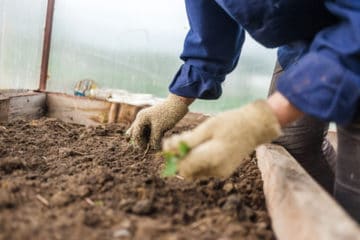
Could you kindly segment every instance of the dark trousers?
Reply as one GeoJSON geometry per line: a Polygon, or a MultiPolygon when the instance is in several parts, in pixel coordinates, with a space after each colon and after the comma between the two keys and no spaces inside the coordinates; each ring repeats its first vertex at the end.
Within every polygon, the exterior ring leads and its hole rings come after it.
{"type": "MultiPolygon", "coordinates": [[[[360,124],[351,124],[347,126],[337,127],[338,143],[338,153],[336,154],[332,146],[325,138],[329,124],[307,115],[284,128],[282,136],[273,142],[285,147],[288,151],[299,163],[325,190],[334,195],[335,198],[354,219],[360,222],[360,124]]],[[[269,92],[269,95],[275,91],[277,80],[283,71],[280,65],[277,62],[274,72],[269,92]]]]}
{"type": "Polygon", "coordinates": [[[336,162],[335,180],[334,197],[347,211],[355,219],[360,223],[360,123],[353,123],[346,126],[337,126],[338,146],[338,152],[336,162]]]}

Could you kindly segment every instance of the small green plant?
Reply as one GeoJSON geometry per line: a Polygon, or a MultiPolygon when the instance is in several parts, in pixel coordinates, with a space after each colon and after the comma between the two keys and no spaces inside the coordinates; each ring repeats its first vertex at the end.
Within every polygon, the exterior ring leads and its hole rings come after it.
{"type": "Polygon", "coordinates": [[[96,201],[95,200],[95,205],[100,207],[104,205],[104,202],[100,200],[96,201]]]}
{"type": "Polygon", "coordinates": [[[184,142],[180,142],[178,148],[176,152],[164,152],[163,155],[165,159],[165,167],[162,173],[163,178],[164,177],[168,177],[176,175],[177,170],[177,166],[178,162],[184,158],[190,151],[191,150],[189,146],[184,142]]]}

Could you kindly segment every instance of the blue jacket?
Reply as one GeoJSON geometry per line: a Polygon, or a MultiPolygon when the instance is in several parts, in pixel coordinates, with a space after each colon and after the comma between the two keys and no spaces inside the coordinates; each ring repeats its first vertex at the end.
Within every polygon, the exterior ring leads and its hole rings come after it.
{"type": "Polygon", "coordinates": [[[277,88],[292,103],[304,112],[324,120],[345,124],[351,122],[357,114],[358,104],[360,97],[360,0],[209,0],[186,0],[186,7],[191,28],[185,40],[184,48],[181,58],[184,62],[174,79],[169,88],[170,92],[186,97],[206,99],[217,99],[222,93],[221,84],[237,64],[243,43],[245,39],[244,30],[248,32],[255,40],[267,47],[279,47],[278,54],[278,60],[285,71],[278,81],[277,88]]]}

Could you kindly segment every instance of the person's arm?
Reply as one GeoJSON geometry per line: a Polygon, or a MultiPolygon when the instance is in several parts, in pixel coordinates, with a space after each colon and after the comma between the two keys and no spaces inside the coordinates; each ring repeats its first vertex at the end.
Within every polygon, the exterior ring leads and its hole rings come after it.
{"type": "Polygon", "coordinates": [[[174,127],[176,123],[182,119],[188,111],[188,107],[196,98],[209,99],[217,99],[221,94],[221,84],[225,79],[226,74],[232,71],[238,60],[241,48],[244,41],[244,32],[240,26],[214,1],[204,0],[186,0],[186,7],[191,28],[186,38],[183,51],[181,58],[185,62],[178,72],[175,78],[169,88],[170,94],[164,102],[143,110],[139,112],[135,120],[127,133],[136,146],[143,148],[149,146],[155,149],[159,148],[164,132],[174,127]]]}
{"type": "Polygon", "coordinates": [[[225,79],[226,75],[234,69],[238,61],[240,53],[245,37],[242,27],[233,19],[228,14],[225,10],[214,1],[204,0],[185,0],[190,29],[185,40],[184,47],[181,58],[184,62],[169,87],[169,91],[176,95],[189,98],[214,99],[219,98],[222,92],[221,84],[225,79]]]}
{"type": "Polygon", "coordinates": [[[257,100],[240,108],[224,112],[208,119],[191,131],[184,132],[179,135],[174,135],[163,142],[163,151],[177,152],[180,144],[185,142],[191,150],[178,164],[179,174],[189,179],[207,177],[228,177],[240,165],[244,158],[252,152],[258,145],[272,141],[281,134],[281,128],[279,118],[285,124],[295,118],[297,114],[292,116],[294,112],[290,111],[288,116],[286,110],[293,110],[291,105],[287,105],[287,102],[282,99],[280,95],[275,94],[267,100],[257,100]]]}
{"type": "Polygon", "coordinates": [[[175,94],[170,93],[169,95],[177,96],[179,99],[181,101],[187,105],[188,106],[190,106],[195,100],[195,98],[189,98],[175,95],[175,94]]]}
{"type": "Polygon", "coordinates": [[[300,118],[303,114],[303,113],[286,99],[281,93],[277,92],[274,92],[267,100],[267,102],[275,115],[281,127],[285,127],[287,125],[300,118]]]}
{"type": "Polygon", "coordinates": [[[185,142],[191,150],[189,154],[179,162],[178,166],[180,175],[190,179],[206,177],[227,177],[239,166],[243,159],[255,149],[258,145],[269,142],[281,135],[281,127],[285,126],[301,117],[302,113],[295,107],[282,95],[277,91],[266,100],[258,100],[240,108],[221,113],[214,117],[210,118],[191,131],[185,132],[179,135],[175,135],[164,141],[163,148],[166,151],[177,151],[180,143],[185,142]]]}
{"type": "Polygon", "coordinates": [[[170,93],[164,101],[153,106],[144,109],[139,112],[131,126],[127,131],[127,135],[132,141],[135,146],[139,148],[145,149],[149,147],[156,150],[160,149],[161,140],[163,136],[166,131],[172,128],[185,116],[188,111],[188,107],[195,99],[183,97],[170,93]]]}
{"type": "Polygon", "coordinates": [[[278,91],[295,106],[302,111],[325,121],[333,121],[342,124],[350,123],[358,112],[358,105],[360,98],[360,24],[360,1],[346,0],[338,0],[336,1],[325,1],[327,9],[339,19],[337,24],[325,28],[317,34],[311,44],[309,51],[296,63],[290,66],[279,79],[277,86],[278,91]]]}

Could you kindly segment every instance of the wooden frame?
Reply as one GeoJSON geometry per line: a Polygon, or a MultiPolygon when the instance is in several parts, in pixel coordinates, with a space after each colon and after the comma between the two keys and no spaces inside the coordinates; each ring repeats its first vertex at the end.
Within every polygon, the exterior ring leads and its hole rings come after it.
{"type": "MultiPolygon", "coordinates": [[[[358,226],[326,192],[315,182],[286,150],[278,145],[261,145],[257,150],[258,163],[264,183],[264,190],[267,206],[271,215],[273,228],[278,240],[298,240],[303,239],[330,240],[341,239],[354,240],[360,238],[360,231],[358,226]]],[[[36,119],[44,116],[57,118],[63,121],[87,125],[96,125],[106,123],[124,123],[129,124],[135,119],[137,112],[147,105],[138,106],[122,103],[114,103],[106,101],[74,96],[58,93],[20,92],[0,91],[0,122],[11,121],[18,119],[36,119]]],[[[190,113],[184,117],[197,123],[204,121],[207,117],[202,114],[190,113]]],[[[328,139],[335,145],[335,133],[328,139]]]]}
{"type": "Polygon", "coordinates": [[[142,108],[146,107],[145,105],[141,106],[135,106],[123,103],[114,103],[103,100],[92,99],[85,97],[71,96],[66,94],[54,93],[47,93],[46,105],[47,107],[47,116],[59,119],[63,121],[68,122],[86,125],[95,125],[107,123],[121,123],[130,124],[135,119],[136,115],[142,108]]]}
{"type": "Polygon", "coordinates": [[[46,95],[45,93],[41,93],[29,91],[30,92],[7,91],[0,91],[0,122],[10,122],[19,119],[25,119],[30,120],[39,118],[45,115],[45,105],[46,95]]]}
{"type": "Polygon", "coordinates": [[[276,145],[269,144],[260,146],[257,150],[258,163],[264,183],[264,191],[267,205],[272,221],[272,225],[278,239],[281,240],[302,240],[306,239],[327,240],[337,240],[342,239],[351,240],[360,239],[360,230],[358,226],[345,212],[307,173],[287,151],[283,147],[276,145]]]}

